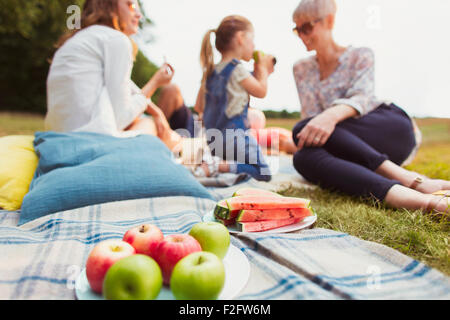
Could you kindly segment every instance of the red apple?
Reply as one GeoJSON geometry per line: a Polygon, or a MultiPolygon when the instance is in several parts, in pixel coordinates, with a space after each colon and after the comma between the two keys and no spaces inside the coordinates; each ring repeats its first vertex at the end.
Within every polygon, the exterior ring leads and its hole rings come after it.
{"type": "Polygon", "coordinates": [[[101,242],[95,246],[89,255],[86,264],[86,275],[91,288],[95,293],[102,293],[103,280],[107,271],[114,263],[123,258],[132,255],[136,253],[135,249],[128,243],[121,240],[108,240],[101,242]]]}
{"type": "Polygon", "coordinates": [[[159,243],[156,249],[154,258],[160,266],[163,276],[164,284],[169,284],[172,271],[176,263],[181,259],[193,252],[202,251],[202,249],[198,241],[193,237],[187,234],[178,234],[174,235],[169,235],[164,238],[164,240],[159,243]]]}
{"type": "Polygon", "coordinates": [[[122,240],[132,245],[135,249],[137,254],[144,254],[153,257],[154,252],[158,244],[158,243],[162,241],[164,237],[162,232],[159,228],[154,225],[150,224],[143,224],[145,225],[138,226],[131,229],[126,232],[122,240]]]}

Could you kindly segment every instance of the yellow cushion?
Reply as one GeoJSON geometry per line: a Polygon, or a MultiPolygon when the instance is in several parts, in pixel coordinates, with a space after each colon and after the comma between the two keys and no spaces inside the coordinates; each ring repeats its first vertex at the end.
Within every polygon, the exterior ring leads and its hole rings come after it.
{"type": "Polygon", "coordinates": [[[33,144],[34,136],[16,135],[18,136],[8,136],[0,138],[0,208],[7,210],[16,210],[20,209],[24,197],[28,191],[38,163],[38,158],[34,150],[33,144]]]}

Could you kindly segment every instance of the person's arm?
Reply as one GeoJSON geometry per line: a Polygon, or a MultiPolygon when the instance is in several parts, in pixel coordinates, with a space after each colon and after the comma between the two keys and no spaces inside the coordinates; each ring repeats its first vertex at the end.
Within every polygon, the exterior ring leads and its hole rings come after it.
{"type": "Polygon", "coordinates": [[[202,115],[204,111],[205,97],[205,86],[203,85],[202,84],[199,90],[194,108],[194,109],[200,116],[202,115]]]}
{"type": "Polygon", "coordinates": [[[321,147],[326,143],[333,132],[337,124],[349,118],[363,115],[371,111],[369,103],[374,94],[374,61],[373,52],[369,49],[362,49],[359,54],[358,58],[354,65],[353,75],[348,88],[344,97],[334,101],[331,107],[325,110],[312,119],[302,130],[297,136],[299,140],[298,147],[300,149],[304,147],[321,147]]]}
{"type": "Polygon", "coordinates": [[[148,98],[151,98],[158,88],[167,85],[171,82],[172,79],[174,74],[174,70],[172,66],[166,63],[164,63],[152,77],[142,89],[143,94],[148,98]],[[170,71],[172,72],[168,72],[168,69],[172,70],[170,71]]]}
{"type": "Polygon", "coordinates": [[[327,109],[309,121],[307,125],[298,133],[297,137],[299,140],[297,146],[299,150],[305,147],[320,147],[324,145],[334,131],[337,124],[346,119],[357,116],[358,112],[352,107],[345,105],[337,105],[328,109],[327,109]]]}
{"type": "Polygon", "coordinates": [[[261,56],[257,63],[255,63],[254,72],[254,76],[250,76],[241,81],[240,83],[245,90],[252,96],[259,98],[263,98],[266,96],[268,87],[267,86],[267,81],[269,76],[273,71],[273,56],[269,55],[261,56]]]}
{"type": "Polygon", "coordinates": [[[138,116],[144,112],[147,106],[147,100],[144,95],[132,95],[133,88],[131,79],[132,63],[132,49],[130,40],[124,35],[118,34],[104,43],[104,75],[105,85],[108,91],[116,122],[117,128],[122,131],[129,126],[138,116]]]}
{"type": "Polygon", "coordinates": [[[375,86],[374,67],[374,55],[372,50],[367,48],[359,49],[359,50],[357,59],[353,66],[352,78],[351,79],[350,84],[343,98],[338,99],[333,102],[331,106],[342,105],[346,105],[355,109],[358,113],[358,115],[362,115],[366,114],[372,110],[373,106],[369,104],[374,95],[375,86]]]}

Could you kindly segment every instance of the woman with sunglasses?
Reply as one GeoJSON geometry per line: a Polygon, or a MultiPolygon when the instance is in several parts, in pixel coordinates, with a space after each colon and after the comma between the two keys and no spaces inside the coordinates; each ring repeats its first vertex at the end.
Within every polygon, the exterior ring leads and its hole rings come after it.
{"type": "Polygon", "coordinates": [[[58,49],[53,58],[47,81],[47,113],[45,121],[47,130],[67,132],[72,131],[89,131],[121,137],[132,136],[143,133],[157,136],[172,150],[179,144],[181,137],[172,130],[167,119],[184,105],[178,88],[170,83],[173,76],[173,68],[166,63],[159,69],[142,89],[137,87],[130,78],[137,47],[130,37],[137,33],[142,16],[137,0],[86,0],[81,17],[81,29],[70,32],[62,37],[58,45],[58,49]],[[158,88],[162,88],[159,104],[163,111],[149,100],[158,88]],[[146,110],[152,117],[142,116],[146,110]]]}
{"type": "Polygon", "coordinates": [[[293,128],[293,137],[298,149],[294,157],[294,165],[297,171],[308,180],[325,188],[340,191],[354,196],[373,197],[394,207],[416,210],[443,212],[448,211],[448,198],[432,194],[437,192],[450,190],[450,181],[430,179],[417,173],[409,171],[400,166],[412,159],[420,143],[414,123],[404,111],[392,103],[380,101],[374,95],[374,54],[369,48],[342,47],[334,41],[332,33],[336,11],[335,0],[303,0],[295,10],[293,17],[295,25],[294,32],[299,36],[308,51],[315,51],[315,55],[297,62],[294,66],[294,75],[302,107],[302,120],[293,128]]]}

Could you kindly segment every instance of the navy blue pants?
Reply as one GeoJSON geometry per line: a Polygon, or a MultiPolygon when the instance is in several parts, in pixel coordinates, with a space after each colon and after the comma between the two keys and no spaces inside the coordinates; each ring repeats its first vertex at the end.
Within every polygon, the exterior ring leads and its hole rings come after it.
{"type": "Polygon", "coordinates": [[[177,110],[173,112],[172,116],[168,120],[170,126],[172,130],[182,129],[186,129],[189,133],[191,135],[186,137],[194,137],[194,121],[193,116],[191,111],[187,106],[183,104],[183,106],[177,110]]]}
{"type": "MultiPolygon", "coordinates": [[[[406,160],[416,144],[412,122],[406,113],[394,104],[382,104],[375,110],[359,118],[350,118],[338,124],[326,143],[321,147],[305,147],[294,155],[294,167],[307,180],[324,188],[343,192],[349,195],[367,197],[372,196],[379,200],[383,200],[391,187],[401,182],[388,179],[374,172],[386,159],[400,165],[406,160]]],[[[298,143],[297,135],[312,118],[308,118],[297,123],[293,130],[294,144],[298,143]]]]}

